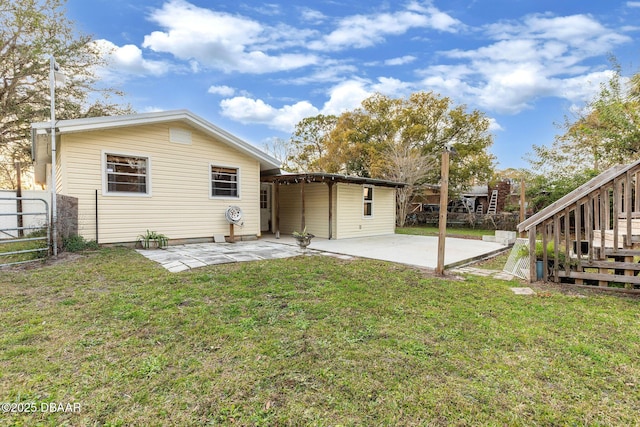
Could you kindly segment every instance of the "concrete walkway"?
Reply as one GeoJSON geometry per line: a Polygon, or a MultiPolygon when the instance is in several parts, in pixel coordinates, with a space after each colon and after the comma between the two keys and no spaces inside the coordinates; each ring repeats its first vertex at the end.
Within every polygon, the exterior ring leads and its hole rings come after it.
{"type": "MultiPolygon", "coordinates": [[[[137,250],[144,256],[159,263],[169,271],[178,272],[207,265],[298,256],[304,253],[297,245],[291,236],[282,236],[279,240],[272,236],[267,236],[255,241],[244,241],[233,243],[205,243],[171,246],[164,250],[137,250]]],[[[346,258],[357,257],[377,259],[433,269],[437,266],[437,237],[394,234],[381,236],[334,240],[314,238],[306,253],[332,255],[346,258]]],[[[465,264],[505,249],[504,245],[498,243],[456,238],[447,238],[445,244],[445,267],[450,268],[465,264]]]]}
{"type": "Polygon", "coordinates": [[[501,280],[509,281],[514,280],[521,280],[514,275],[501,271],[481,269],[476,267],[470,266],[462,266],[464,267],[455,268],[450,271],[455,273],[477,275],[475,276],[489,277],[501,280]]]}
{"type": "Polygon", "coordinates": [[[259,240],[257,241],[246,241],[234,243],[204,243],[170,246],[163,250],[137,250],[137,252],[154,261],[160,263],[163,267],[172,272],[178,272],[208,265],[291,257],[302,255],[301,249],[293,246],[259,240]]]}

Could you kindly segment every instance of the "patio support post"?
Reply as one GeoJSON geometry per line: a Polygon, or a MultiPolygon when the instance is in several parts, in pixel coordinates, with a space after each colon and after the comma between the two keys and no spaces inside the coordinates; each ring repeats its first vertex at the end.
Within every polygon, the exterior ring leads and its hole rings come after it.
{"type": "Polygon", "coordinates": [[[304,231],[306,227],[305,214],[305,183],[306,179],[304,177],[301,182],[301,232],[305,232],[304,231]]]}
{"type": "Polygon", "coordinates": [[[276,180],[275,183],[274,195],[275,209],[275,233],[276,239],[280,239],[280,189],[279,191],[280,186],[280,182],[276,180]]]}
{"type": "Polygon", "coordinates": [[[441,175],[440,200],[439,217],[439,224],[438,247],[437,261],[436,274],[440,275],[444,275],[444,262],[445,248],[446,230],[447,216],[448,194],[449,168],[450,147],[446,147],[442,152],[441,175]]]}
{"type": "Polygon", "coordinates": [[[328,188],[328,198],[329,196],[328,205],[328,239],[331,240],[332,238],[332,208],[333,208],[332,204],[333,188],[334,182],[327,182],[328,188]]]}

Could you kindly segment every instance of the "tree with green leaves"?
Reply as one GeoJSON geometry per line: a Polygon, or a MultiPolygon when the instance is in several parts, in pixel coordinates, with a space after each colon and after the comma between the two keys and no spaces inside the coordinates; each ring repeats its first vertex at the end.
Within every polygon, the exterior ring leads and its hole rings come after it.
{"type": "Polygon", "coordinates": [[[540,209],[553,202],[613,165],[634,161],[640,157],[640,73],[628,79],[623,78],[619,67],[614,63],[614,73],[608,81],[602,84],[598,93],[574,120],[566,118],[562,126],[564,133],[557,136],[551,146],[533,146],[534,152],[527,157],[533,172],[526,193],[532,197],[531,202],[534,209],[540,209]]]}
{"type": "Polygon", "coordinates": [[[533,146],[534,153],[528,158],[533,170],[558,173],[560,171],[568,175],[580,174],[588,170],[600,172],[616,164],[625,163],[637,159],[640,155],[640,74],[637,74],[627,81],[622,78],[620,70],[616,65],[615,71],[611,78],[601,86],[599,93],[588,103],[581,113],[573,120],[566,118],[562,126],[564,133],[556,137],[552,146],[533,146]]]}
{"type": "Polygon", "coordinates": [[[52,55],[66,76],[66,83],[56,88],[56,118],[63,119],[119,114],[131,112],[130,107],[112,103],[110,97],[123,95],[113,88],[101,87],[96,76],[97,68],[106,64],[105,54],[88,35],[78,35],[71,21],[65,17],[64,0],[0,0],[0,187],[15,187],[15,172],[12,166],[17,162],[30,163],[30,123],[50,120],[50,109],[49,60],[52,55]]]}
{"type": "Polygon", "coordinates": [[[294,139],[299,148],[293,155],[302,169],[307,168],[329,172],[399,181],[408,184],[404,191],[398,191],[398,223],[402,224],[413,193],[424,183],[438,183],[440,179],[440,169],[439,162],[446,145],[452,144],[459,154],[451,160],[450,185],[452,192],[459,191],[476,181],[485,182],[492,176],[495,158],[487,151],[493,141],[489,128],[489,121],[484,114],[476,110],[468,112],[465,105],[453,106],[451,99],[429,92],[417,92],[406,98],[391,98],[377,93],[363,101],[360,107],[329,120],[323,115],[305,119],[297,125],[294,139]],[[312,158],[306,153],[314,153],[312,158]]]}
{"type": "Polygon", "coordinates": [[[297,124],[291,139],[290,152],[287,159],[288,163],[292,164],[293,169],[311,172],[325,171],[326,172],[334,172],[329,165],[329,160],[328,151],[330,144],[330,134],[336,123],[336,115],[320,115],[303,119],[297,124]]]}

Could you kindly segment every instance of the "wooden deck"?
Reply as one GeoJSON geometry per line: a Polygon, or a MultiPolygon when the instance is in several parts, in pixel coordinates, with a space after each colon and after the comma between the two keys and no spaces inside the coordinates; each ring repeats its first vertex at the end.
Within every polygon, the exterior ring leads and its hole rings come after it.
{"type": "Polygon", "coordinates": [[[630,165],[613,167],[518,225],[519,231],[529,233],[531,282],[535,280],[535,252],[536,238],[541,237],[543,247],[548,249],[542,252],[542,262],[549,268],[543,269],[543,279],[563,283],[570,283],[640,290],[640,194],[640,160],[630,165]]]}

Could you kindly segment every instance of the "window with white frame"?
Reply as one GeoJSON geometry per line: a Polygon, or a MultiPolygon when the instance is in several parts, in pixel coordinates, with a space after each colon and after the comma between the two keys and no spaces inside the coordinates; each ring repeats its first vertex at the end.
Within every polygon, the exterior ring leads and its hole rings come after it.
{"type": "Polygon", "coordinates": [[[107,193],[124,193],[145,194],[149,194],[149,161],[148,157],[112,154],[106,154],[106,168],[105,172],[107,193]]]}
{"type": "Polygon", "coordinates": [[[231,197],[235,198],[239,197],[239,168],[226,167],[211,165],[211,197],[231,197]]]}
{"type": "Polygon", "coordinates": [[[363,186],[363,215],[366,219],[366,217],[373,217],[373,192],[374,188],[371,186],[363,186]]]}
{"type": "Polygon", "coordinates": [[[260,189],[260,209],[268,209],[268,203],[269,199],[268,190],[264,189],[260,189]]]}

